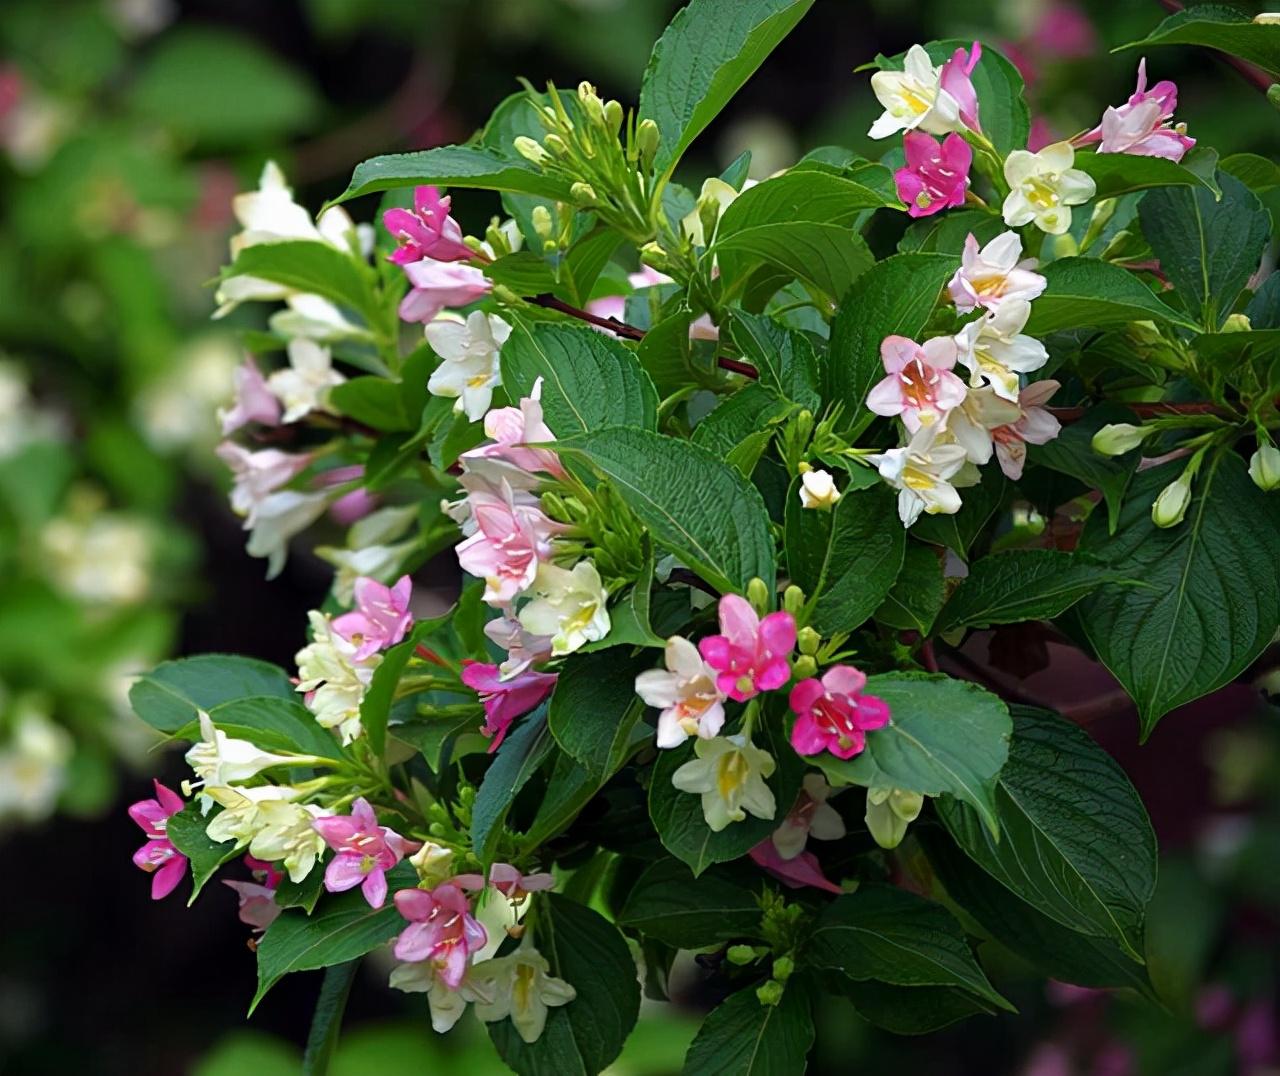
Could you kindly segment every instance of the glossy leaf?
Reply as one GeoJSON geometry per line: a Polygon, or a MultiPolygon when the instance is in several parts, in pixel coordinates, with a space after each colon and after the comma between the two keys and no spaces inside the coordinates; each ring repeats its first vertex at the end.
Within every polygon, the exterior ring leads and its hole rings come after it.
{"type": "Polygon", "coordinates": [[[801,1076],[806,1070],[806,1058],[815,1038],[810,999],[802,981],[794,980],[788,983],[779,1004],[772,1006],[760,1004],[754,987],[744,988],[733,994],[708,1014],[686,1055],[683,1073],[687,1076],[801,1076]]]}
{"type": "Polygon", "coordinates": [[[1033,336],[1042,336],[1055,330],[1082,326],[1105,327],[1143,320],[1158,320],[1194,328],[1186,317],[1161,301],[1129,271],[1095,258],[1073,257],[1051,262],[1040,270],[1048,282],[1046,290],[1032,305],[1032,312],[1025,331],[1033,336]]]}
{"type": "Polygon", "coordinates": [[[240,852],[235,841],[217,842],[208,837],[206,830],[208,824],[216,815],[204,815],[197,801],[193,801],[168,819],[165,832],[172,843],[190,862],[192,890],[188,905],[193,903],[203,887],[220,866],[236,856],[240,852]]]}
{"type": "Polygon", "coordinates": [[[509,149],[502,151],[470,146],[445,146],[418,152],[384,155],[368,159],[356,167],[346,191],[334,201],[341,202],[375,192],[427,184],[453,188],[477,188],[537,195],[555,200],[568,200],[568,183],[547,175],[509,149]]]}
{"type": "Polygon", "coordinates": [[[665,858],[649,866],[635,883],[618,918],[619,924],[677,948],[696,949],[741,938],[759,938],[761,918],[760,894],[765,876],[753,867],[739,872],[717,866],[695,877],[687,865],[675,859],[665,858]]]}
{"type": "Polygon", "coordinates": [[[136,713],[148,724],[162,732],[172,733],[197,721],[199,710],[209,710],[218,704],[248,696],[268,696],[296,701],[297,696],[292,683],[281,668],[262,661],[236,655],[208,654],[165,662],[135,682],[129,693],[130,702],[136,713]]]}
{"type": "Polygon", "coordinates": [[[519,720],[519,724],[508,735],[496,753],[477,791],[472,811],[471,836],[476,853],[487,868],[493,862],[507,814],[516,796],[554,749],[555,745],[547,723],[547,707],[545,703],[519,720]]]}
{"type": "Polygon", "coordinates": [[[1125,45],[1121,49],[1146,48],[1156,45],[1195,45],[1216,49],[1254,64],[1275,75],[1280,76],[1280,26],[1258,24],[1238,9],[1216,4],[1193,5],[1169,16],[1145,38],[1125,45]]]}

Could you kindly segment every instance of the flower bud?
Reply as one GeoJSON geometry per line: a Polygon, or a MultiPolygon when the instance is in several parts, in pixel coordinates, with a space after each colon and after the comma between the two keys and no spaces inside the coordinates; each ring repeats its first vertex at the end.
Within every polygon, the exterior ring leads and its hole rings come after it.
{"type": "Polygon", "coordinates": [[[742,944],[730,946],[725,955],[730,963],[739,966],[745,966],[751,964],[757,959],[757,955],[753,947],[742,944]]]}
{"type": "Polygon", "coordinates": [[[790,584],[784,591],[782,602],[782,607],[794,617],[800,614],[805,603],[805,596],[803,590],[795,584],[790,584]]]}
{"type": "Polygon", "coordinates": [[[1252,330],[1251,320],[1246,313],[1232,313],[1225,321],[1220,331],[1225,333],[1238,332],[1247,332],[1252,330]]]}
{"type": "Polygon", "coordinates": [[[1270,491],[1280,487],[1280,451],[1274,444],[1264,443],[1259,446],[1250,459],[1249,474],[1255,485],[1263,491],[1270,491]]]}
{"type": "Polygon", "coordinates": [[[803,680],[815,677],[817,673],[817,664],[814,657],[803,653],[792,664],[792,672],[795,680],[803,680]]]}
{"type": "Polygon", "coordinates": [[[773,963],[772,977],[780,983],[785,983],[795,971],[795,964],[793,958],[786,956],[777,958],[773,963]]]}
{"type": "Polygon", "coordinates": [[[661,136],[656,123],[651,119],[643,119],[636,129],[636,140],[639,151],[642,170],[647,172],[652,168],[661,136]]]}
{"type": "Polygon", "coordinates": [[[1079,245],[1075,238],[1069,234],[1063,234],[1054,236],[1053,243],[1054,258],[1062,258],[1076,256],[1079,252],[1079,245]]]}
{"type": "Polygon", "coordinates": [[[1152,506],[1152,520],[1155,525],[1162,528],[1169,528],[1180,524],[1184,518],[1191,499],[1191,481],[1185,471],[1179,478],[1167,485],[1158,496],[1152,506]]]}
{"type": "Polygon", "coordinates": [[[536,205],[531,212],[531,222],[537,235],[544,243],[553,239],[553,221],[549,209],[544,205],[536,205]]]}
{"type": "Polygon", "coordinates": [[[762,617],[770,611],[772,596],[768,587],[762,579],[755,577],[750,580],[747,589],[747,599],[762,617]]]}
{"type": "Polygon", "coordinates": [[[1119,456],[1137,447],[1155,430],[1151,427],[1144,427],[1126,423],[1104,425],[1092,437],[1092,446],[1094,451],[1106,456],[1119,456]]]}
{"type": "Polygon", "coordinates": [[[571,185],[570,192],[571,197],[578,205],[593,206],[598,204],[599,200],[595,190],[590,184],[582,181],[576,181],[571,185]]]}
{"type": "Polygon", "coordinates": [[[642,263],[660,271],[665,271],[670,265],[670,261],[666,252],[656,241],[651,241],[640,248],[639,255],[642,263]]]}
{"type": "Polygon", "coordinates": [[[797,645],[802,655],[811,656],[815,655],[820,647],[822,639],[820,634],[813,627],[805,626],[797,631],[797,645]]]}
{"type": "Polygon", "coordinates": [[[551,133],[544,138],[543,144],[548,151],[558,157],[567,157],[569,154],[569,148],[567,144],[561,136],[555,133],[551,133]]]}
{"type": "Polygon", "coordinates": [[[602,100],[598,95],[595,87],[588,82],[584,81],[579,84],[578,91],[579,100],[590,122],[598,126],[603,126],[605,121],[604,114],[604,105],[602,100]]]}
{"type": "MultiPolygon", "coordinates": [[[[463,241],[464,245],[475,254],[485,254],[481,241],[477,237],[471,236],[464,236],[463,241]]],[[[495,247],[494,251],[495,255],[500,256],[505,252],[495,247]]]]}
{"type": "Polygon", "coordinates": [[[756,995],[762,1005],[775,1006],[779,1004],[784,992],[783,984],[771,979],[757,988],[756,995]]]}
{"type": "Polygon", "coordinates": [[[1266,95],[1268,101],[1275,109],[1280,110],[1280,83],[1273,83],[1268,89],[1266,95]]]}
{"type": "Polygon", "coordinates": [[[624,111],[622,105],[616,100],[609,100],[604,107],[604,118],[605,126],[609,133],[616,137],[621,128],[624,117],[624,111]]]}
{"type": "Polygon", "coordinates": [[[1280,12],[1262,12],[1254,16],[1253,21],[1255,24],[1266,25],[1280,25],[1280,12]]]}
{"type": "Polygon", "coordinates": [[[530,137],[521,135],[516,137],[513,144],[517,153],[534,164],[541,165],[547,161],[548,155],[543,146],[530,137]]]}
{"type": "Polygon", "coordinates": [[[703,241],[703,245],[710,245],[718,222],[722,207],[720,201],[714,197],[706,197],[699,199],[697,205],[698,220],[701,226],[701,234],[703,241]]]}
{"type": "Polygon", "coordinates": [[[830,511],[840,499],[841,495],[830,473],[824,470],[815,470],[809,469],[802,474],[799,493],[803,508],[830,511]]]}

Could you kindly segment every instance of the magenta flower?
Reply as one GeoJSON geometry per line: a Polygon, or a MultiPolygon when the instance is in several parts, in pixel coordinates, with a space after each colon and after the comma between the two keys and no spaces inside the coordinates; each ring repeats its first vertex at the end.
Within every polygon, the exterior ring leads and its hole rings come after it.
{"type": "Polygon", "coordinates": [[[403,640],[413,621],[412,615],[408,610],[412,587],[411,578],[405,574],[390,588],[368,577],[358,577],[354,585],[356,609],[335,618],[331,624],[334,632],[357,647],[353,660],[357,662],[362,661],[378,651],[393,646],[403,640]]]}
{"type": "Polygon", "coordinates": [[[402,266],[412,288],[400,303],[398,314],[406,322],[430,323],[445,307],[462,307],[484,297],[493,287],[480,269],[464,264],[442,262],[426,258],[402,266]]]}
{"type": "Polygon", "coordinates": [[[362,796],[353,802],[351,816],[321,816],[312,822],[313,827],[336,854],[326,868],[324,882],[328,892],[344,892],[359,885],[369,905],[376,909],[384,904],[387,893],[386,871],[395,866],[405,855],[419,848],[418,842],[407,840],[388,828],[379,825],[372,807],[362,796]]]}
{"type": "Polygon", "coordinates": [[[553,875],[545,872],[523,875],[518,868],[506,863],[495,863],[491,866],[487,884],[482,874],[461,874],[452,879],[453,884],[468,890],[476,890],[485,889],[486,885],[494,887],[512,902],[518,902],[524,899],[530,892],[553,889],[555,882],[553,875]]]}
{"type": "Polygon", "coordinates": [[[486,721],[481,733],[491,739],[489,753],[496,752],[513,722],[539,705],[554,690],[558,675],[525,669],[504,680],[497,665],[477,662],[465,662],[461,676],[462,682],[477,692],[485,709],[486,721]]]}
{"type": "Polygon", "coordinates": [[[818,859],[812,852],[802,852],[792,858],[784,859],[778,851],[771,838],[766,838],[750,850],[749,855],[752,860],[790,888],[815,887],[837,894],[843,893],[842,889],[825,877],[818,859]]]}
{"type": "Polygon", "coordinates": [[[1171,124],[1177,101],[1177,86],[1172,81],[1162,80],[1147,91],[1145,61],[1144,57],[1139,64],[1135,91],[1124,105],[1107,108],[1100,125],[1075,140],[1076,145],[1098,144],[1098,153],[1122,153],[1161,157],[1178,162],[1197,141],[1185,134],[1185,124],[1171,124]]]}
{"type": "Polygon", "coordinates": [[[184,809],[184,803],[180,796],[156,780],[154,784],[156,794],[155,798],[136,802],[128,808],[128,814],[142,829],[149,840],[132,856],[135,866],[153,875],[151,896],[153,900],[159,900],[171,893],[185,874],[188,862],[167,837],[167,820],[184,809]]]}
{"type": "Polygon", "coordinates": [[[905,337],[892,335],[881,341],[881,357],[887,376],[875,385],[867,395],[866,406],[877,415],[901,417],[904,424],[913,435],[923,426],[933,426],[949,411],[964,402],[967,391],[964,381],[952,372],[959,353],[952,337],[935,337],[921,345],[905,337]]]}
{"type": "Polygon", "coordinates": [[[465,976],[471,956],[486,945],[488,938],[485,928],[472,916],[470,905],[462,890],[451,882],[446,882],[429,891],[420,889],[404,889],[394,895],[395,904],[401,915],[410,922],[395,941],[394,953],[398,960],[409,962],[432,961],[438,970],[439,978],[451,989],[457,989],[465,976]]]}
{"type": "Polygon", "coordinates": [[[798,715],[791,734],[792,747],[801,755],[814,755],[826,750],[840,759],[848,759],[860,753],[865,748],[865,732],[884,727],[890,720],[889,706],[877,697],[859,694],[866,683],[866,675],[851,666],[837,665],[829,669],[820,680],[813,678],[802,681],[791,690],[790,707],[798,715]]]}
{"type": "Polygon", "coordinates": [[[951,57],[942,66],[940,76],[940,87],[951,95],[959,106],[959,118],[963,125],[970,130],[980,132],[978,98],[970,76],[981,58],[981,44],[975,40],[971,50],[957,48],[951,57]]]}
{"type": "Polygon", "coordinates": [[[717,673],[717,686],[722,693],[737,701],[746,701],[761,692],[780,688],[790,677],[789,657],[796,643],[796,627],[794,617],[788,612],[771,613],[760,619],[750,604],[737,594],[726,594],[719,601],[719,620],[722,634],[704,638],[698,645],[703,658],[717,673]]]}
{"type": "Polygon", "coordinates": [[[476,256],[464,243],[461,228],[450,215],[450,196],[441,197],[435,186],[419,186],[414,190],[414,210],[398,208],[388,209],[383,215],[383,226],[400,244],[387,260],[403,266],[427,258],[442,262],[465,261],[476,256]]]}
{"type": "Polygon", "coordinates": [[[947,208],[959,206],[964,203],[969,181],[968,174],[972,161],[972,149],[960,134],[951,133],[939,144],[931,135],[918,131],[909,131],[904,135],[903,144],[907,165],[893,173],[898,195],[907,206],[909,215],[916,218],[928,216],[947,208]]]}
{"type": "Polygon", "coordinates": [[[252,357],[246,357],[244,363],[236,369],[233,376],[235,392],[232,409],[219,409],[218,414],[222,434],[226,436],[250,423],[273,427],[279,424],[282,412],[280,400],[269,390],[267,383],[252,357]]]}

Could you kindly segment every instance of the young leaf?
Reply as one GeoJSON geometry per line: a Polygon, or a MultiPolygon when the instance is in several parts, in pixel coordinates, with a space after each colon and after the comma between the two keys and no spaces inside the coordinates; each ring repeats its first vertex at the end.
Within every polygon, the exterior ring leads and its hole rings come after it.
{"type": "Polygon", "coordinates": [[[594,470],[611,482],[619,495],[651,533],[655,544],[674,554],[718,590],[743,592],[751,578],[758,577],[771,586],[774,578],[773,543],[764,506],[759,493],[737,471],[698,446],[637,428],[598,429],[557,444],[561,453],[584,458],[594,470]]]}
{"type": "Polygon", "coordinates": [[[648,650],[635,657],[622,657],[618,651],[600,651],[590,654],[572,656],[566,661],[549,703],[548,721],[551,732],[562,749],[582,764],[601,783],[622,765],[632,732],[644,711],[644,704],[634,692],[636,674],[654,663],[654,651],[648,650]]]}
{"type": "Polygon", "coordinates": [[[634,351],[616,339],[584,326],[555,323],[527,323],[518,319],[501,353],[503,384],[513,401],[531,395],[536,379],[542,378],[541,401],[547,425],[559,439],[612,426],[627,426],[649,429],[656,428],[657,394],[634,351]]]}
{"type": "Polygon", "coordinates": [[[889,787],[919,792],[933,797],[947,792],[975,808],[994,835],[999,832],[995,798],[996,778],[1007,758],[1012,725],[1007,708],[999,698],[972,683],[944,676],[913,673],[889,673],[868,677],[865,693],[885,700],[891,710],[892,724],[867,734],[865,751],[846,761],[824,752],[811,760],[836,781],[871,787],[889,787]]]}
{"type": "Polygon", "coordinates": [[[1146,908],[1155,890],[1157,865],[1156,840],[1143,804],[1120,767],[1083,730],[1053,714],[1018,706],[1008,762],[1001,772],[996,797],[1001,839],[995,843],[972,809],[945,796],[937,802],[939,816],[959,846],[992,876],[1045,915],[1080,933],[1109,937],[1137,961],[1142,961],[1142,929],[1146,908]]]}
{"type": "Polygon", "coordinates": [[[1272,638],[1280,621],[1280,509],[1275,501],[1251,483],[1242,459],[1227,451],[1211,459],[1200,471],[1184,522],[1172,528],[1158,528],[1151,522],[1150,505],[1163,487],[1181,474],[1185,461],[1176,460],[1136,475],[1114,536],[1108,538],[1102,519],[1089,519],[1078,548],[1102,558],[1129,578],[1144,580],[1149,586],[1105,586],[1077,606],[1083,631],[1103,663],[1128,691],[1138,707],[1144,741],[1164,713],[1224,686],[1247,668],[1272,638]]]}
{"type": "Polygon", "coordinates": [[[690,144],[712,121],[812,5],[813,0],[692,0],[673,20],[654,47],[641,87],[638,117],[656,122],[660,135],[654,170],[668,177],[690,144]]]}
{"type": "Polygon", "coordinates": [[[475,852],[486,868],[493,862],[508,811],[519,792],[556,747],[547,723],[547,706],[544,702],[532,713],[520,719],[520,723],[507,737],[495,755],[478,789],[472,811],[471,836],[475,852]]]}
{"type": "Polygon", "coordinates": [[[810,998],[803,979],[789,981],[778,1005],[764,1005],[758,1000],[754,986],[738,990],[708,1015],[689,1048],[683,1070],[685,1076],[802,1076],[806,1069],[806,1059],[815,1039],[810,998]]]}
{"type": "Polygon", "coordinates": [[[181,811],[169,818],[166,827],[166,834],[178,851],[189,859],[192,879],[192,891],[187,905],[192,904],[205,884],[221,865],[237,855],[240,850],[235,841],[215,842],[207,836],[206,828],[212,816],[205,816],[200,809],[198,802],[192,801],[181,811]]]}
{"type": "MultiPolygon", "coordinates": [[[[1142,320],[1158,320],[1194,329],[1195,324],[1160,300],[1131,273],[1115,265],[1095,258],[1072,257],[1054,261],[1043,267],[1042,272],[1048,282],[1046,290],[1033,304],[1026,332],[1038,336],[1063,328],[1115,326],[1142,320]]],[[[1212,194],[1204,195],[1212,202],[1212,194]]]]}
{"type": "Polygon", "coordinates": [[[140,718],[161,732],[172,733],[198,720],[198,710],[208,710],[221,703],[247,696],[269,696],[296,701],[297,696],[293,685],[282,669],[269,663],[235,655],[207,654],[163,663],[134,683],[129,692],[130,703],[140,718]]]}
{"type": "Polygon", "coordinates": [[[761,918],[759,895],[764,886],[764,875],[757,870],[735,871],[728,867],[714,867],[698,876],[693,875],[687,865],[675,859],[663,858],[649,866],[635,883],[618,918],[619,924],[677,948],[696,949],[741,938],[758,938],[761,918]]]}
{"type": "Polygon", "coordinates": [[[533,1045],[524,1043],[509,1020],[487,1024],[489,1035],[503,1061],[522,1076],[587,1076],[604,1071],[617,1057],[638,1016],[640,993],[635,966],[629,949],[618,929],[593,910],[560,894],[550,893],[541,898],[532,929],[534,943],[550,965],[550,973],[574,986],[577,996],[567,1004],[549,1009],[544,1032],[533,1045]]]}
{"type": "Polygon", "coordinates": [[[785,398],[811,410],[817,410],[821,404],[818,360],[813,345],[805,335],[787,327],[771,317],[735,309],[728,325],[729,336],[747,360],[754,364],[759,374],[759,385],[770,388],[785,398]]]}
{"type": "Polygon", "coordinates": [[[1169,16],[1147,37],[1122,46],[1115,50],[1149,47],[1153,45],[1197,45],[1218,50],[1255,64],[1274,75],[1280,76],[1280,26],[1255,23],[1250,17],[1237,9],[1217,4],[1197,4],[1169,16]]]}
{"type": "Polygon", "coordinates": [[[524,193],[559,200],[568,200],[568,184],[558,178],[548,176],[508,148],[505,152],[469,146],[445,146],[418,152],[378,156],[364,161],[355,168],[348,188],[334,202],[339,203],[367,194],[397,188],[430,184],[453,188],[476,188],[524,193]]]}

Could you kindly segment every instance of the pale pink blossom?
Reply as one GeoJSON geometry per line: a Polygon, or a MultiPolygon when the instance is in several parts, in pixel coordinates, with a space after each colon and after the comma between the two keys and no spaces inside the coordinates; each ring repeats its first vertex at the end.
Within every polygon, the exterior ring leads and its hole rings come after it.
{"type": "Polygon", "coordinates": [[[404,265],[427,258],[443,262],[466,261],[476,256],[463,241],[462,229],[450,215],[451,201],[449,196],[441,197],[435,186],[418,186],[413,193],[414,209],[392,208],[383,213],[383,225],[399,244],[388,260],[396,264],[404,265]]]}
{"type": "Polygon", "coordinates": [[[471,907],[463,891],[452,883],[444,883],[429,891],[420,889],[404,889],[395,894],[394,900],[399,913],[410,922],[395,941],[394,952],[397,959],[408,962],[431,961],[437,969],[440,980],[451,989],[457,989],[466,974],[471,957],[486,945],[488,938],[486,930],[471,913],[471,907]]]}
{"type": "Polygon", "coordinates": [[[476,531],[457,545],[456,552],[461,567],[471,575],[484,579],[486,584],[483,600],[488,604],[507,606],[533,583],[540,563],[548,560],[552,550],[552,538],[564,528],[548,518],[537,505],[518,502],[509,486],[504,481],[502,494],[479,492],[469,494],[468,500],[476,525],[476,531]]]}
{"type": "Polygon", "coordinates": [[[332,623],[332,630],[357,648],[352,660],[358,662],[403,640],[414,618],[409,611],[412,583],[409,575],[405,575],[389,588],[368,577],[358,577],[354,584],[355,610],[336,617],[332,623]]]}
{"type": "Polygon", "coordinates": [[[381,502],[379,497],[363,488],[356,488],[342,495],[329,506],[329,516],[336,523],[342,526],[349,526],[368,516],[378,508],[381,502]]]}
{"type": "Polygon", "coordinates": [[[265,500],[311,464],[313,457],[308,453],[294,454],[275,449],[249,450],[231,441],[224,441],[214,451],[232,472],[234,481],[230,499],[231,506],[236,513],[246,517],[246,526],[252,526],[265,500]]]}
{"type": "Polygon", "coordinates": [[[980,306],[993,311],[1006,299],[1033,300],[1041,295],[1047,286],[1046,278],[1034,271],[1035,259],[1022,260],[1022,240],[1017,232],[1009,230],[996,237],[980,248],[977,238],[971,233],[966,237],[960,266],[948,285],[948,291],[957,311],[967,313],[980,306]]]}
{"type": "Polygon", "coordinates": [[[958,356],[956,344],[951,337],[937,337],[920,344],[903,336],[891,335],[883,340],[880,348],[882,361],[887,376],[873,387],[867,397],[866,406],[877,415],[900,416],[908,430],[914,433],[924,426],[933,426],[949,411],[963,402],[966,390],[964,382],[952,371],[958,356]]]}
{"type": "Polygon", "coordinates": [[[722,693],[737,701],[745,701],[760,693],[781,687],[790,677],[789,657],[796,643],[796,624],[793,616],[786,611],[774,612],[760,619],[748,601],[735,594],[726,594],[719,601],[719,620],[722,634],[706,637],[699,644],[699,651],[710,667],[717,671],[717,686],[722,693]]]}
{"type": "Polygon", "coordinates": [[[1056,439],[1061,429],[1060,421],[1044,406],[1061,385],[1056,380],[1046,379],[1027,386],[1021,390],[1017,404],[1021,409],[1021,417],[1011,424],[996,427],[990,431],[999,465],[1006,476],[1015,481],[1021,478],[1025,462],[1027,444],[1044,444],[1056,439]]]}
{"type": "Polygon", "coordinates": [[[816,856],[811,852],[802,852],[789,859],[784,859],[770,839],[766,838],[750,850],[749,855],[754,862],[790,888],[814,887],[836,894],[843,893],[841,887],[827,879],[816,856]]]}
{"type": "Polygon", "coordinates": [[[971,76],[981,57],[982,50],[979,42],[974,41],[971,50],[957,48],[949,59],[941,67],[940,88],[952,96],[959,107],[959,118],[964,127],[980,133],[979,114],[979,104],[976,91],[971,80],[971,76]]]}
{"type": "Polygon", "coordinates": [[[267,383],[252,357],[246,357],[244,363],[235,370],[233,375],[235,392],[232,408],[219,410],[217,416],[221,424],[221,432],[225,436],[251,423],[274,427],[279,424],[282,411],[280,402],[268,387],[267,383]]]}
{"type": "Polygon", "coordinates": [[[972,149],[958,133],[950,133],[939,143],[932,136],[919,131],[908,131],[902,140],[907,165],[893,173],[898,196],[908,207],[908,214],[915,218],[927,216],[964,203],[969,182],[968,175],[972,160],[972,149]]]}
{"type": "Polygon", "coordinates": [[[551,655],[551,637],[530,633],[515,616],[506,615],[489,620],[484,627],[484,633],[493,643],[507,652],[507,659],[500,664],[501,677],[508,679],[523,671],[534,663],[547,660],[551,655]]]}
{"type": "Polygon", "coordinates": [[[634,690],[647,705],[660,709],[656,741],[659,748],[676,748],[692,735],[707,739],[717,736],[724,723],[723,696],[717,684],[716,670],[703,659],[695,645],[681,636],[673,636],[667,640],[665,651],[665,669],[650,669],[637,674],[634,690]]]}
{"type": "Polygon", "coordinates": [[[425,258],[408,264],[403,267],[412,287],[399,306],[399,317],[406,322],[430,323],[444,308],[465,306],[489,294],[492,284],[480,269],[460,263],[448,263],[425,258]]]}
{"type": "Polygon", "coordinates": [[[829,669],[820,680],[812,678],[800,682],[790,691],[790,707],[798,715],[791,734],[792,747],[801,755],[815,755],[825,750],[842,759],[852,758],[865,748],[865,732],[884,727],[890,720],[889,707],[881,699],[860,693],[866,682],[866,675],[851,666],[837,665],[829,669]]]}
{"type": "Polygon", "coordinates": [[[552,442],[556,438],[545,422],[540,401],[543,379],[539,376],[533,385],[530,396],[522,399],[518,407],[490,409],[484,416],[484,430],[491,441],[461,455],[468,467],[478,460],[489,459],[502,460],[527,473],[544,472],[561,478],[566,473],[555,452],[547,449],[525,447],[530,443],[552,442]]]}
{"type": "Polygon", "coordinates": [[[281,910],[275,899],[277,887],[284,875],[272,863],[256,859],[250,855],[246,855],[243,862],[253,871],[254,881],[224,880],[223,884],[235,891],[239,900],[238,917],[241,922],[252,927],[255,933],[264,932],[278,916],[281,910]]]}
{"type": "Polygon", "coordinates": [[[344,892],[359,885],[370,907],[379,908],[384,904],[387,893],[386,872],[419,847],[418,843],[404,838],[389,828],[379,825],[374,811],[365,798],[361,797],[354,800],[350,816],[327,815],[314,819],[312,826],[336,854],[326,868],[324,880],[328,892],[344,892]]]}
{"type": "Polygon", "coordinates": [[[137,801],[128,808],[128,814],[149,839],[133,856],[133,863],[142,870],[153,874],[151,895],[153,900],[159,900],[170,894],[181,880],[187,869],[188,860],[172,843],[167,835],[167,823],[169,818],[183,810],[184,804],[180,796],[156,780],[154,784],[156,798],[137,801]]]}
{"type": "Polygon", "coordinates": [[[782,859],[791,859],[803,852],[810,836],[820,840],[838,840],[846,835],[846,826],[840,814],[826,802],[833,792],[824,777],[817,773],[809,773],[804,778],[801,792],[795,804],[769,839],[782,859]]]}
{"type": "Polygon", "coordinates": [[[488,663],[466,662],[461,674],[462,683],[478,693],[485,710],[486,721],[481,733],[492,739],[488,751],[492,753],[498,749],[513,722],[539,705],[554,690],[558,675],[526,669],[505,679],[501,676],[498,666],[488,663]]]}
{"type": "Polygon", "coordinates": [[[1196,141],[1185,134],[1185,124],[1173,125],[1172,119],[1177,103],[1177,86],[1170,80],[1161,80],[1148,91],[1144,57],[1139,63],[1136,88],[1124,105],[1107,108],[1099,125],[1076,140],[1077,145],[1098,144],[1098,153],[1122,153],[1160,157],[1179,162],[1196,141]]]}
{"type": "Polygon", "coordinates": [[[473,873],[458,875],[451,880],[453,884],[467,890],[480,890],[490,886],[496,889],[512,902],[520,902],[531,892],[553,889],[556,881],[551,873],[543,872],[525,875],[517,868],[507,863],[495,863],[491,866],[487,882],[483,875],[473,873]]]}

